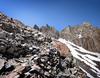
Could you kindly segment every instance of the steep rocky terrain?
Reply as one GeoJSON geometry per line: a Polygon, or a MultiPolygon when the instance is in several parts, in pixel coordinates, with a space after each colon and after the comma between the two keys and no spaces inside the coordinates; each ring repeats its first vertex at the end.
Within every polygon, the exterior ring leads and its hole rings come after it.
{"type": "Polygon", "coordinates": [[[55,37],[58,38],[63,38],[67,40],[69,40],[74,43],[90,51],[99,52],[100,52],[100,45],[99,47],[100,43],[100,29],[95,27],[91,24],[87,22],[82,23],[84,24],[73,26],[69,26],[65,27],[62,31],[58,32],[57,31],[57,30],[53,28],[54,29],[49,29],[47,26],[43,27],[42,28],[43,31],[40,31],[45,33],[45,34],[55,38],[55,37]],[[58,33],[55,33],[56,32],[58,33]]]}
{"type": "Polygon", "coordinates": [[[1,13],[0,14],[0,78],[84,78],[85,76],[85,75],[79,68],[76,64],[76,59],[74,59],[69,50],[64,44],[51,37],[46,36],[39,31],[34,29],[30,27],[25,26],[24,24],[19,21],[9,17],[1,13]]]}
{"type": "Polygon", "coordinates": [[[83,23],[82,25],[78,26],[65,28],[62,32],[61,30],[60,37],[61,37],[67,40],[69,40],[82,47],[90,51],[99,52],[100,52],[100,45],[99,47],[100,43],[100,29],[96,29],[98,28],[92,26],[91,24],[87,23],[83,23]]]}
{"type": "Polygon", "coordinates": [[[100,53],[98,52],[92,52],[85,49],[71,42],[61,38],[59,38],[58,41],[62,42],[64,44],[69,48],[71,53],[73,57],[77,59],[77,66],[84,72],[85,72],[87,77],[85,78],[100,78],[100,53]]]}
{"type": "Polygon", "coordinates": [[[40,29],[40,31],[46,35],[46,36],[56,38],[56,39],[59,38],[59,33],[53,26],[49,26],[48,23],[46,26],[42,26],[40,29]]]}
{"type": "Polygon", "coordinates": [[[26,26],[21,22],[15,19],[11,18],[7,16],[2,13],[0,13],[0,78],[89,78],[87,77],[94,78],[100,78],[100,53],[99,55],[100,49],[100,29],[98,29],[94,27],[90,24],[89,23],[85,23],[80,26],[72,27],[68,27],[63,30],[60,32],[56,31],[56,29],[47,25],[40,28],[39,27],[35,25],[35,27],[34,28],[26,26]],[[64,39],[60,39],[60,37],[62,38],[64,39]]]}
{"type": "MultiPolygon", "coordinates": [[[[85,72],[88,77],[91,78],[100,78],[100,66],[99,68],[100,64],[100,29],[93,26],[90,23],[86,22],[80,25],[74,26],[69,26],[65,28],[60,32],[58,32],[58,39],[60,38],[64,38],[59,41],[61,42],[57,42],[57,40],[53,46],[57,48],[61,53],[60,54],[64,56],[67,56],[70,51],[72,55],[75,59],[76,57],[76,61],[78,62],[76,62],[78,67],[84,72],[85,72]],[[64,40],[65,39],[67,40],[64,40]]],[[[45,34],[48,35],[49,34],[49,36],[49,37],[51,36],[52,37],[54,36],[56,37],[56,34],[53,32],[52,31],[50,28],[49,31],[51,33],[53,33],[51,34],[50,35],[47,30],[46,32],[45,30],[45,34]],[[53,34],[53,35],[53,36],[51,35],[53,34]]],[[[44,28],[43,28],[44,30],[46,29],[44,28]]]]}

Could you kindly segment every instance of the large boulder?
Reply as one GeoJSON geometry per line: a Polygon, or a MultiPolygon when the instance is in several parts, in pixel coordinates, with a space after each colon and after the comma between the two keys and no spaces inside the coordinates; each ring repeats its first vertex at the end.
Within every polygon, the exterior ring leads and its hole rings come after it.
{"type": "Polygon", "coordinates": [[[60,53],[60,56],[64,57],[68,57],[66,56],[68,55],[70,51],[68,47],[66,47],[66,45],[58,41],[54,40],[52,43],[54,48],[55,47],[60,53]]]}

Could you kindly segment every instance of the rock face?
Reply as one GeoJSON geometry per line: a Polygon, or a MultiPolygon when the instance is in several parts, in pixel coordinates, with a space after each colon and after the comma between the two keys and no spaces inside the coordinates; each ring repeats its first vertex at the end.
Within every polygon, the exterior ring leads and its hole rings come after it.
{"type": "Polygon", "coordinates": [[[90,24],[89,23],[85,23],[79,26],[71,27],[70,26],[66,28],[60,32],[60,37],[66,39],[67,40],[71,40],[69,41],[73,42],[78,45],[90,51],[99,52],[100,52],[100,45],[99,47],[100,43],[100,39],[99,41],[100,37],[100,29],[94,27],[90,24]]]}
{"type": "Polygon", "coordinates": [[[69,49],[64,47],[64,44],[63,44],[59,42],[55,42],[53,38],[46,36],[39,31],[36,30],[30,27],[26,27],[25,25],[20,22],[11,18],[8,17],[1,13],[0,14],[0,78],[84,78],[85,76],[81,70],[80,70],[76,64],[76,59],[73,58],[69,51],[69,49]],[[63,56],[64,56],[64,58],[60,57],[63,56]],[[54,45],[51,43],[55,43],[54,45]]]}
{"type": "Polygon", "coordinates": [[[59,54],[63,57],[66,57],[68,55],[70,51],[68,47],[66,47],[66,45],[58,41],[55,40],[52,42],[53,46],[53,47],[57,48],[57,50],[61,53],[59,54]]]}
{"type": "Polygon", "coordinates": [[[72,42],[90,51],[99,52],[100,52],[100,45],[99,47],[100,43],[100,29],[92,26],[90,23],[85,22],[84,24],[83,22],[83,24],[71,27],[72,26],[68,26],[65,28],[60,32],[59,32],[54,28],[48,25],[44,26],[43,25],[40,29],[41,33],[42,31],[46,36],[51,37],[58,39],[59,38],[63,38],[72,42]]]}
{"type": "Polygon", "coordinates": [[[46,36],[56,38],[56,39],[59,38],[59,33],[54,27],[50,26],[47,24],[46,26],[42,26],[40,29],[40,31],[46,35],[46,36]]]}

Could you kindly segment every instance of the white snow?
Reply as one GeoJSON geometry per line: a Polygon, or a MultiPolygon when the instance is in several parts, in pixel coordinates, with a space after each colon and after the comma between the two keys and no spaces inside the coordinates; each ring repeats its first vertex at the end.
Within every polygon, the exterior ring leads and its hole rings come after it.
{"type": "MultiPolygon", "coordinates": [[[[71,53],[73,56],[74,57],[79,60],[83,62],[90,67],[92,68],[90,69],[94,69],[92,70],[96,72],[97,73],[95,74],[100,73],[100,69],[98,69],[98,67],[96,66],[98,66],[94,61],[100,62],[100,54],[95,52],[91,52],[81,47],[76,45],[73,43],[69,41],[65,41],[67,40],[60,38],[57,40],[63,43],[70,49],[71,53]],[[74,46],[75,46],[75,47],[74,48],[74,46]]],[[[91,77],[92,78],[92,76],[90,75],[88,75],[90,74],[86,72],[86,71],[81,68],[85,73],[87,73],[87,75],[91,77]]]]}
{"type": "Polygon", "coordinates": [[[96,78],[94,77],[82,68],[80,67],[79,67],[82,71],[86,73],[88,77],[92,78],[96,78]]]}

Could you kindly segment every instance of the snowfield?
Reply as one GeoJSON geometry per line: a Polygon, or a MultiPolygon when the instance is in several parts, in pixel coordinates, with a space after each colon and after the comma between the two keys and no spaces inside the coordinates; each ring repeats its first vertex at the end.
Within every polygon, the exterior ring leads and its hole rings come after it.
{"type": "Polygon", "coordinates": [[[90,68],[87,69],[81,66],[78,67],[82,70],[82,71],[86,73],[89,78],[100,78],[100,65],[99,67],[100,63],[100,53],[96,52],[91,52],[81,47],[76,45],[73,43],[69,41],[65,41],[67,40],[60,38],[57,40],[63,43],[70,49],[71,53],[73,56],[74,57],[84,63],[84,66],[85,64],[87,68],[87,66],[90,68]]]}

